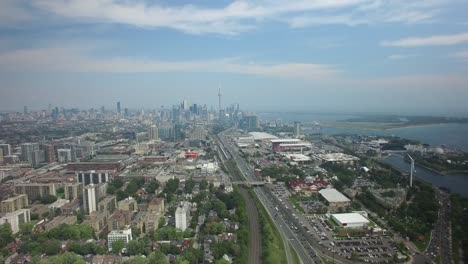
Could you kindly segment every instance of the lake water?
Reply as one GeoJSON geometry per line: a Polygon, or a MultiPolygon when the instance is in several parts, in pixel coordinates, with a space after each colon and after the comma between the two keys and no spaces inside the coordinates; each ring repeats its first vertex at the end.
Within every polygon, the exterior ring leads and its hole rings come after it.
{"type": "MultiPolygon", "coordinates": [[[[383,130],[369,130],[341,128],[325,126],[321,126],[319,130],[305,130],[304,133],[320,133],[328,135],[346,134],[350,134],[372,136],[395,136],[419,141],[434,146],[444,145],[453,148],[459,149],[468,152],[468,124],[439,124],[435,125],[408,127],[383,130]]],[[[468,174],[453,174],[445,176],[423,168],[416,165],[416,170],[415,177],[439,187],[444,187],[454,192],[468,197],[468,174]]],[[[260,115],[263,120],[268,120],[281,119],[285,121],[318,122],[343,120],[358,116],[356,115],[330,114],[298,113],[264,113],[260,115]]],[[[404,162],[403,158],[398,156],[391,156],[385,159],[386,163],[402,170],[409,171],[409,163],[404,162]]]]}
{"type": "MultiPolygon", "coordinates": [[[[468,197],[468,175],[464,174],[458,174],[442,175],[432,171],[419,166],[416,163],[414,175],[415,177],[431,184],[438,187],[443,187],[448,189],[452,192],[457,193],[463,196],[468,197]]],[[[409,172],[410,164],[404,161],[403,157],[399,156],[392,155],[384,159],[384,162],[394,167],[404,171],[409,172]]]]}

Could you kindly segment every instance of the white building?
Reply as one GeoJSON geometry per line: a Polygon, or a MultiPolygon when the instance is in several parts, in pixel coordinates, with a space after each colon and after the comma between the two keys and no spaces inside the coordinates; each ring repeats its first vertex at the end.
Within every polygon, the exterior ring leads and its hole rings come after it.
{"type": "Polygon", "coordinates": [[[184,231],[189,226],[190,218],[190,211],[191,207],[189,202],[182,202],[177,208],[175,214],[175,220],[176,228],[184,231]]]}
{"type": "Polygon", "coordinates": [[[132,240],[132,233],[131,228],[127,228],[129,229],[118,230],[114,230],[109,233],[107,238],[108,246],[108,250],[111,251],[112,251],[112,244],[116,241],[121,240],[124,242],[125,248],[128,243],[128,242],[132,240]]]}
{"type": "Polygon", "coordinates": [[[327,201],[330,206],[338,207],[349,206],[351,201],[345,196],[334,188],[326,188],[328,189],[323,189],[319,191],[320,195],[327,201]]]}
{"type": "Polygon", "coordinates": [[[59,149],[57,150],[58,156],[58,161],[61,163],[71,162],[72,160],[72,156],[71,149],[59,149]]]}
{"type": "Polygon", "coordinates": [[[93,212],[97,211],[98,207],[97,206],[97,201],[98,201],[101,194],[106,192],[102,191],[100,186],[103,185],[107,185],[105,184],[98,185],[94,184],[86,185],[83,189],[83,193],[82,197],[83,201],[83,208],[85,212],[89,214],[93,212]]]}
{"type": "Polygon", "coordinates": [[[8,213],[7,213],[2,217],[0,219],[0,224],[6,224],[6,223],[10,224],[13,234],[19,232],[21,224],[30,222],[31,221],[30,216],[30,209],[21,209],[14,212],[8,213]]]}
{"type": "Polygon", "coordinates": [[[368,219],[361,214],[357,213],[344,213],[342,214],[332,214],[331,216],[332,220],[336,222],[340,226],[348,228],[361,229],[367,228],[370,222],[368,219]]]}

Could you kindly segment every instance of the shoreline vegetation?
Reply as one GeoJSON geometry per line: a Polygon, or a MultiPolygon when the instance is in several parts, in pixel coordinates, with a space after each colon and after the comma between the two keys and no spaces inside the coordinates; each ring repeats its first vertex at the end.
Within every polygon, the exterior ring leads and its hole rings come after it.
{"type": "Polygon", "coordinates": [[[411,128],[431,126],[437,125],[452,124],[463,124],[467,122],[440,122],[436,123],[414,124],[401,122],[397,123],[373,122],[363,122],[341,121],[327,121],[325,122],[320,122],[321,125],[329,127],[333,127],[341,129],[356,129],[370,131],[383,131],[402,128],[411,128]]]}
{"type": "Polygon", "coordinates": [[[400,128],[413,127],[418,127],[434,125],[453,124],[461,124],[468,123],[468,118],[456,117],[419,116],[406,116],[384,115],[374,115],[370,116],[364,116],[342,120],[321,122],[322,125],[331,126],[339,128],[350,129],[373,130],[388,130],[400,128]]]}

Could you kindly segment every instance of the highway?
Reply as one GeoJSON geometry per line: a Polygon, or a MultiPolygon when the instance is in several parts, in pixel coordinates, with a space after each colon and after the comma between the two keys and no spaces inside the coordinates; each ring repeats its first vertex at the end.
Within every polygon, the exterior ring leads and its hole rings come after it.
{"type": "MultiPolygon", "coordinates": [[[[298,220],[292,216],[293,213],[283,206],[267,187],[257,187],[253,189],[257,196],[260,200],[271,217],[273,221],[282,234],[288,239],[290,243],[297,253],[302,263],[306,264],[313,263],[322,263],[317,251],[314,249],[319,246],[317,241],[309,234],[298,220]]],[[[240,157],[232,144],[225,138],[224,131],[218,135],[220,145],[218,145],[226,160],[232,158],[236,163],[239,170],[246,181],[254,182],[258,181],[252,168],[248,165],[244,159],[240,157]]],[[[345,259],[335,257],[335,263],[350,263],[345,259]]],[[[322,252],[332,258],[331,252],[322,252]]]]}

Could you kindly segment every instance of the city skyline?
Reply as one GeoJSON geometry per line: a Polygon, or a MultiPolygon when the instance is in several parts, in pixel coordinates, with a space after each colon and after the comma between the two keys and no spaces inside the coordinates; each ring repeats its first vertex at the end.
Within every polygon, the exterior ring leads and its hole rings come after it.
{"type": "Polygon", "coordinates": [[[239,103],[254,111],[333,111],[450,114],[464,114],[468,112],[465,101],[468,96],[467,81],[468,22],[462,13],[468,6],[464,1],[415,1],[409,4],[404,1],[351,0],[343,1],[202,1],[194,4],[184,1],[51,1],[47,0],[19,1],[6,0],[0,4],[0,75],[3,81],[0,87],[2,110],[17,110],[27,105],[32,109],[43,107],[44,102],[67,107],[96,107],[105,102],[121,101],[129,108],[145,108],[166,105],[168,101],[186,98],[216,106],[218,88],[220,84],[226,104],[239,103]]]}

